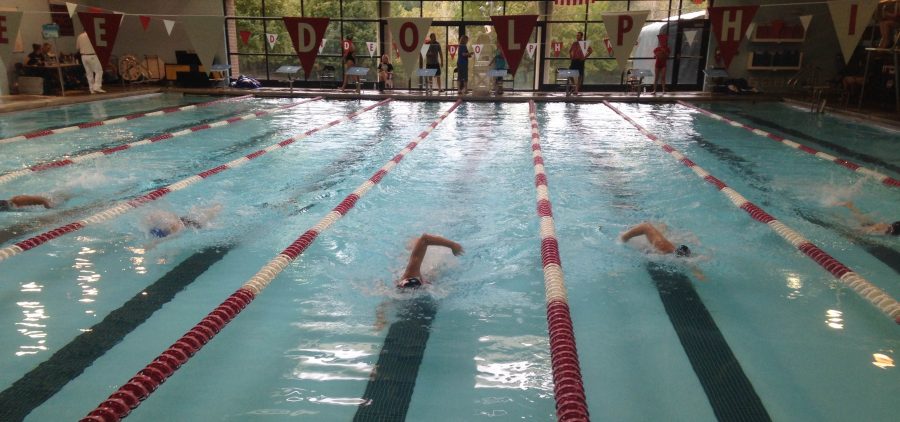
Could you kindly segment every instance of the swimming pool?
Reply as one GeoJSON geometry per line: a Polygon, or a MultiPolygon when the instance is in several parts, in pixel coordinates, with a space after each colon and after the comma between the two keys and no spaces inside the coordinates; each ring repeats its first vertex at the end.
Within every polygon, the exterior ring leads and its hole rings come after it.
{"type": "MultiPolygon", "coordinates": [[[[218,335],[128,417],[132,420],[373,420],[379,417],[463,421],[491,418],[549,420],[555,419],[527,103],[463,103],[310,247],[218,335]],[[439,274],[424,292],[402,293],[391,287],[406,263],[408,240],[426,231],[460,241],[467,253],[458,259],[445,251],[431,251],[426,266],[439,274]],[[369,377],[385,351],[401,353],[379,373],[406,382],[383,392],[369,377]]],[[[537,103],[538,126],[589,410],[595,420],[891,420],[900,408],[891,398],[900,390],[893,361],[899,344],[894,322],[762,224],[756,222],[603,104],[537,103]],[[617,243],[617,234],[643,220],[664,222],[677,242],[690,244],[706,280],[697,280],[682,260],[643,254],[639,247],[617,243]]],[[[0,399],[7,414],[36,421],[81,418],[152,360],[393,157],[452,104],[447,102],[318,101],[250,120],[204,130],[72,166],[35,173],[2,185],[4,195],[44,192],[72,198],[57,210],[0,213],[5,246],[108,208],[372,106],[369,111],[102,222],[59,237],[1,262],[0,322],[5,340],[0,346],[0,399]],[[188,231],[153,246],[144,219],[160,210],[184,214],[216,203],[224,209],[208,228],[188,231]]],[[[829,205],[845,199],[886,220],[897,209],[897,191],[841,167],[674,104],[613,104],[618,109],[746,197],[894,297],[900,297],[896,238],[864,237],[855,232],[848,211],[829,205]]],[[[1,172],[56,159],[74,151],[91,151],[290,103],[288,99],[250,99],[114,125],[5,145],[1,172]]],[[[702,107],[825,150],[831,142],[870,160],[864,164],[897,177],[896,133],[827,116],[815,116],[778,104],[709,104],[702,107]]],[[[108,102],[95,118],[210,99],[165,97],[167,102],[122,110],[108,102]]],[[[2,136],[85,121],[74,118],[3,130],[2,136]]],[[[66,114],[84,116],[95,105],[68,106],[66,114]]]]}

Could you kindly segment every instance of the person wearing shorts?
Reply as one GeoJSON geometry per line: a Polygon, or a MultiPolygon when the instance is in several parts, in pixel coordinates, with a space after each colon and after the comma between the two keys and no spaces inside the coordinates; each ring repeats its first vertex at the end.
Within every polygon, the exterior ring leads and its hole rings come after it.
{"type": "Polygon", "coordinates": [[[441,85],[441,65],[443,61],[443,57],[440,44],[438,42],[435,33],[431,33],[430,38],[429,47],[426,53],[426,69],[436,69],[436,76],[433,78],[436,82],[439,92],[443,92],[441,85]]]}

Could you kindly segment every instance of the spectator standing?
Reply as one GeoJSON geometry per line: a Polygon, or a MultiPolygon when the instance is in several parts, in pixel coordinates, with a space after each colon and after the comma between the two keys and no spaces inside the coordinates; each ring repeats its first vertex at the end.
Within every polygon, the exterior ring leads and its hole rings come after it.
{"type": "Polygon", "coordinates": [[[77,38],[76,43],[76,48],[80,54],[82,63],[85,69],[86,76],[91,94],[98,93],[106,93],[102,88],[103,74],[103,67],[94,49],[86,32],[82,32],[77,38]]]}

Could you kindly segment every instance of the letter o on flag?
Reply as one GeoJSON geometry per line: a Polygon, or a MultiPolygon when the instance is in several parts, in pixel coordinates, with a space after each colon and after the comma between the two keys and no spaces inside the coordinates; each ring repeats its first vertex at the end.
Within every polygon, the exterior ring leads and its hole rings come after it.
{"type": "Polygon", "coordinates": [[[404,22],[399,29],[400,46],[403,51],[408,52],[414,51],[419,42],[419,35],[416,26],[411,22],[404,22]]]}

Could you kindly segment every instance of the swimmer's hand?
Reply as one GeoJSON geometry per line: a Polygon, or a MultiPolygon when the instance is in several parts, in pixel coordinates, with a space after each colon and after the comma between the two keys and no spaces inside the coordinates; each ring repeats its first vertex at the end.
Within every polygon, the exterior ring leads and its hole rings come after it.
{"type": "Polygon", "coordinates": [[[455,256],[460,256],[464,254],[464,250],[462,246],[457,243],[450,248],[455,256]]]}

